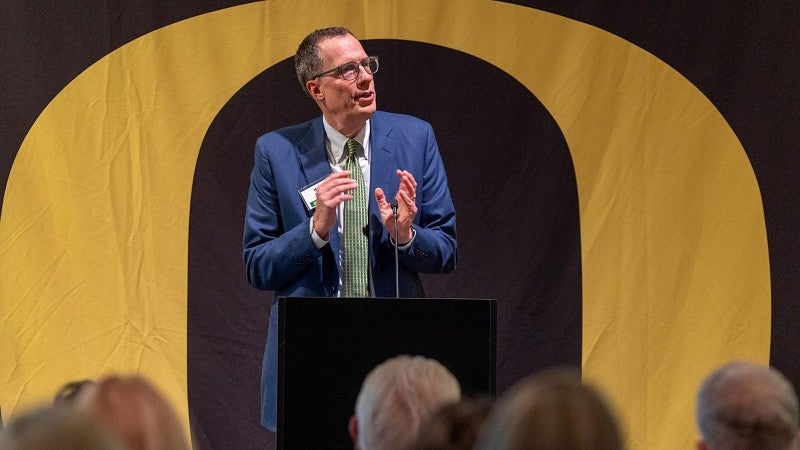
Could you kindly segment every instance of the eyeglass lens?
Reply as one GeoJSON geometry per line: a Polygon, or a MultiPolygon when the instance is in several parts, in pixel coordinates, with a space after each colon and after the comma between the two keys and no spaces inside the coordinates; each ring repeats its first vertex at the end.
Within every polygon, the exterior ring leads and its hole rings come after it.
{"type": "Polygon", "coordinates": [[[359,66],[363,66],[367,73],[373,74],[377,71],[379,66],[378,62],[378,58],[373,56],[361,61],[357,63],[353,62],[345,65],[342,68],[341,74],[344,79],[350,81],[354,80],[359,75],[359,66]]]}

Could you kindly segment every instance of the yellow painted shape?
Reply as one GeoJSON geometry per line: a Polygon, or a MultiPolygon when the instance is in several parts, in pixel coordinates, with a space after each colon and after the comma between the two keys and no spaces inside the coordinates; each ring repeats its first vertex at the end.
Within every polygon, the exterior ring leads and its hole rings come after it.
{"type": "Polygon", "coordinates": [[[260,72],[292,55],[302,37],[311,30],[335,24],[348,25],[361,39],[396,39],[426,42],[466,52],[497,66],[521,82],[542,102],[564,133],[575,167],[579,196],[583,274],[583,368],[585,377],[605,390],[624,420],[629,448],[687,448],[692,442],[693,393],[700,379],[715,366],[733,357],[769,361],[770,291],[766,235],[759,189],[743,148],[721,114],[687,79],[647,52],[599,28],[533,9],[492,1],[384,0],[335,2],[271,0],[216,11],[154,31],[110,53],[73,80],[42,112],[20,148],[9,178],[0,226],[0,377],[4,414],[46,399],[65,381],[111,372],[138,371],[154,379],[186,416],[186,323],[188,220],[193,172],[201,142],[212,120],[235,92],[260,72]]]}

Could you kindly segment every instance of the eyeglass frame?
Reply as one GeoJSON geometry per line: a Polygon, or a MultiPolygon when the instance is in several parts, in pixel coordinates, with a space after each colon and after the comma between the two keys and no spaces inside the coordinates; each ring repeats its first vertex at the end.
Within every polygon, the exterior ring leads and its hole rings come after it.
{"type": "Polygon", "coordinates": [[[338,76],[347,81],[353,81],[357,79],[361,72],[362,67],[366,73],[372,74],[377,73],[379,66],[379,60],[378,56],[370,56],[360,61],[354,61],[348,62],[336,67],[317,74],[309,78],[309,80],[313,80],[323,76],[335,73],[338,76]],[[355,63],[357,72],[351,80],[344,77],[345,67],[355,63]],[[375,65],[375,69],[371,71],[369,67],[374,60],[375,65]]]}

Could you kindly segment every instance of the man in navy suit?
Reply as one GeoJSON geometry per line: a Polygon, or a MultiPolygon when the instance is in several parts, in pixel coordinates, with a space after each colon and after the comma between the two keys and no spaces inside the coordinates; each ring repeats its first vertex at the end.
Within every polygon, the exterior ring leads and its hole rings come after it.
{"type": "MultiPolygon", "coordinates": [[[[346,27],[319,29],[302,40],[294,59],[298,78],[305,91],[319,106],[322,116],[307,122],[268,133],[258,139],[247,204],[244,235],[244,257],[249,282],[258,289],[274,291],[274,297],[340,297],[343,280],[341,265],[344,205],[354,198],[350,193],[358,185],[345,168],[345,143],[351,139],[357,140],[363,152],[357,156],[366,185],[375,195],[368,195],[368,220],[363,229],[368,241],[369,257],[369,296],[381,297],[424,297],[419,273],[448,273],[456,268],[455,212],[438,146],[431,125],[411,116],[377,111],[373,74],[378,70],[378,59],[367,55],[358,39],[346,27]],[[399,264],[395,268],[395,245],[399,264]]],[[[276,431],[277,386],[277,303],[273,300],[262,372],[262,425],[276,431]]]]}

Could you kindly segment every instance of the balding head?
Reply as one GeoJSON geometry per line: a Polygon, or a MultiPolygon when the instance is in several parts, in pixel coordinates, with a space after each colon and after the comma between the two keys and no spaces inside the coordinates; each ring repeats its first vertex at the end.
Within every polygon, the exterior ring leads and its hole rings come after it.
{"type": "Polygon", "coordinates": [[[698,447],[712,450],[735,449],[759,449],[766,450],[791,448],[797,437],[800,420],[798,401],[794,388],[784,376],[775,369],[747,362],[737,361],[722,366],[707,377],[700,387],[697,398],[697,421],[702,440],[698,447]]]}

